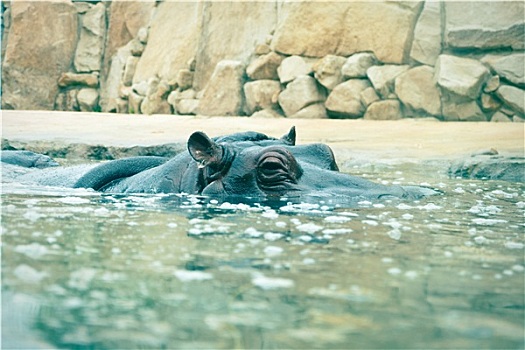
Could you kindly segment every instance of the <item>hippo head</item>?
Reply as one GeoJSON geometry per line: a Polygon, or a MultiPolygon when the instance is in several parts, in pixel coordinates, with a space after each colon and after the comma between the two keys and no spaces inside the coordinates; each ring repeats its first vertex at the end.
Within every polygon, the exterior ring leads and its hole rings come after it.
{"type": "Polygon", "coordinates": [[[188,192],[209,196],[239,196],[257,198],[316,196],[320,197],[333,196],[379,198],[386,196],[401,197],[417,197],[428,193],[398,186],[386,186],[339,172],[332,150],[325,144],[295,145],[296,133],[293,127],[289,133],[279,139],[271,138],[263,134],[248,132],[212,139],[202,132],[193,132],[188,141],[188,151],[195,163],[196,174],[197,182],[192,181],[194,188],[188,192]]]}

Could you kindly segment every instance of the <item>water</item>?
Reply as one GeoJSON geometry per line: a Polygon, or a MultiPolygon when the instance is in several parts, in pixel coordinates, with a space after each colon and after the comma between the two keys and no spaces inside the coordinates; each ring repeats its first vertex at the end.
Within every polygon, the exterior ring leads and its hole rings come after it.
{"type": "Polygon", "coordinates": [[[371,165],[349,170],[375,181],[411,185],[423,182],[446,193],[417,202],[395,201],[346,203],[292,203],[286,200],[269,203],[236,204],[185,196],[135,195],[104,195],[84,190],[38,188],[12,183],[4,184],[2,200],[2,337],[4,348],[136,349],[325,348],[524,348],[524,243],[525,185],[507,182],[448,179],[439,165],[371,165]]]}

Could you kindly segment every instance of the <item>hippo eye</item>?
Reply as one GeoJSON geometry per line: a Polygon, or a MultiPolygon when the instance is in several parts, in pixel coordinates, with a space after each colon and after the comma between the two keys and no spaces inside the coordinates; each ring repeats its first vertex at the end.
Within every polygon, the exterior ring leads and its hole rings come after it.
{"type": "Polygon", "coordinates": [[[257,165],[257,179],[260,187],[267,192],[280,192],[292,189],[293,185],[297,183],[297,180],[300,176],[302,172],[297,162],[291,153],[285,149],[280,147],[273,147],[265,151],[260,158],[257,165]]]}

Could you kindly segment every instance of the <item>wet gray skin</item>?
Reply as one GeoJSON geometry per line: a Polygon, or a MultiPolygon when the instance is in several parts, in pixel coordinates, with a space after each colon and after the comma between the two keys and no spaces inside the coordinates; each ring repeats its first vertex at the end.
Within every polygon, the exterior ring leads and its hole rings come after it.
{"type": "Polygon", "coordinates": [[[109,162],[97,166],[62,168],[46,172],[34,173],[20,177],[21,181],[34,181],[40,184],[81,188],[92,188],[98,191],[113,193],[181,193],[202,195],[218,198],[241,197],[262,199],[273,198],[324,197],[329,196],[350,199],[360,198],[375,199],[395,197],[400,198],[416,199],[438,193],[431,189],[414,186],[389,186],[375,183],[365,179],[339,172],[332,150],[325,144],[295,145],[295,127],[279,140],[260,133],[252,132],[239,133],[212,139],[202,132],[196,132],[191,135],[187,144],[188,151],[180,154],[170,160],[160,157],[135,157],[109,162]]]}

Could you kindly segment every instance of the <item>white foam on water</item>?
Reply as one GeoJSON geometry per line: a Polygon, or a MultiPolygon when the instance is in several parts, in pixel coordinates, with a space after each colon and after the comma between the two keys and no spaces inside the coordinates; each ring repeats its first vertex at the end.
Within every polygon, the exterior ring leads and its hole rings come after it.
{"type": "Polygon", "coordinates": [[[207,272],[201,271],[178,270],[177,270],[172,274],[178,279],[182,282],[201,281],[209,280],[213,279],[213,275],[207,272]]]}

